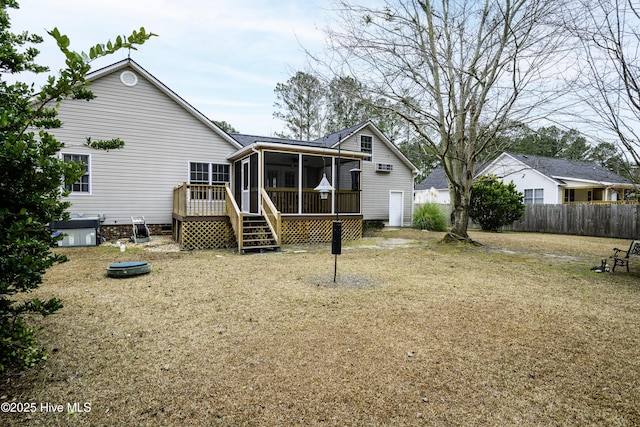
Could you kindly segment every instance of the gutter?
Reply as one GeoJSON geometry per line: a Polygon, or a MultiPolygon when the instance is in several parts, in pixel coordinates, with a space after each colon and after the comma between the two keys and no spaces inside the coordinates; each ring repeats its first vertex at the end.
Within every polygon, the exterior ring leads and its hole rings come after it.
{"type": "Polygon", "coordinates": [[[263,142],[255,142],[231,154],[227,158],[228,160],[233,161],[245,156],[247,153],[261,149],[271,149],[275,151],[298,153],[305,153],[330,156],[337,156],[339,152],[341,156],[364,159],[369,156],[367,153],[339,150],[330,148],[305,146],[263,142]]]}

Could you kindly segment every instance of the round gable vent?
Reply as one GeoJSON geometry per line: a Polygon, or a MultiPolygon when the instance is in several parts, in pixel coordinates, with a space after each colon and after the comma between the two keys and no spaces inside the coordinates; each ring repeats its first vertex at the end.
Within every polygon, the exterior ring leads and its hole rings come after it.
{"type": "Polygon", "coordinates": [[[120,79],[123,84],[131,87],[136,85],[138,81],[136,74],[130,71],[123,71],[120,75],[120,79]]]}

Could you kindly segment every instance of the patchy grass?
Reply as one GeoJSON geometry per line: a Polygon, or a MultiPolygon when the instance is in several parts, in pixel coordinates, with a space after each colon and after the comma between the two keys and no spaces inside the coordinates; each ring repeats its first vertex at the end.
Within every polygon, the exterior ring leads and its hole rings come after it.
{"type": "Polygon", "coordinates": [[[241,255],[223,251],[181,252],[142,251],[121,253],[114,247],[60,250],[72,259],[51,269],[37,295],[62,297],[66,306],[56,315],[40,320],[40,339],[51,355],[36,371],[2,378],[1,402],[37,402],[38,412],[27,414],[0,414],[2,425],[412,425],[640,425],[640,285],[639,265],[631,265],[633,273],[598,274],[588,270],[628,241],[593,238],[514,233],[471,233],[484,246],[439,245],[442,233],[398,230],[369,233],[363,245],[347,244],[338,258],[338,279],[333,283],[334,258],[328,245],[316,245],[277,254],[241,255]],[[104,270],[113,261],[147,259],[154,268],[149,275],[126,279],[108,279],[104,270]],[[90,403],[91,412],[44,413],[39,404],[90,403]]]}

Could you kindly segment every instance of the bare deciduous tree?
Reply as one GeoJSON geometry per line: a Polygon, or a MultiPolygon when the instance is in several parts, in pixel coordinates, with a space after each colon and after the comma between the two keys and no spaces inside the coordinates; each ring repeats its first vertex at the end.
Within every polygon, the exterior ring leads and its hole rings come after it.
{"type": "Polygon", "coordinates": [[[331,51],[342,72],[346,68],[378,96],[390,101],[386,104],[393,112],[409,122],[416,132],[438,155],[448,177],[452,203],[452,233],[467,239],[468,209],[476,159],[486,148],[495,135],[506,130],[514,123],[525,123],[531,121],[540,107],[554,96],[547,86],[557,74],[555,57],[562,42],[563,33],[556,32],[552,23],[561,4],[556,0],[443,0],[436,2],[429,0],[386,0],[382,6],[358,6],[347,0],[342,0],[338,11],[339,21],[328,32],[331,51]]]}
{"type": "Polygon", "coordinates": [[[632,163],[640,164],[640,67],[637,63],[640,59],[640,2],[631,0],[581,0],[580,13],[571,14],[566,24],[578,38],[583,48],[583,59],[585,66],[583,70],[583,82],[578,91],[581,101],[587,104],[596,114],[595,123],[605,130],[606,135],[617,141],[632,163]]]}

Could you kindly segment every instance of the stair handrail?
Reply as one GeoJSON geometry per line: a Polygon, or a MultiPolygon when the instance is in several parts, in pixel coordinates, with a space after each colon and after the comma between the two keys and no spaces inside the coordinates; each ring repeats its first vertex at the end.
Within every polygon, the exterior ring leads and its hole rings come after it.
{"type": "Polygon", "coordinates": [[[226,198],[226,208],[233,230],[234,230],[238,247],[238,253],[241,253],[243,248],[243,214],[240,210],[231,191],[228,183],[225,184],[226,198]]]}
{"type": "Polygon", "coordinates": [[[281,247],[282,238],[281,227],[282,229],[281,213],[277,209],[264,188],[261,188],[261,206],[263,215],[273,235],[278,247],[281,247]]]}

